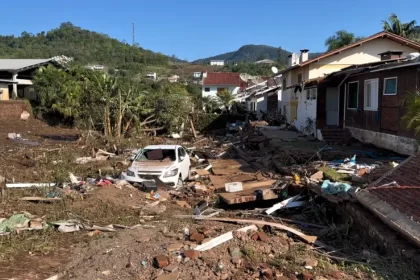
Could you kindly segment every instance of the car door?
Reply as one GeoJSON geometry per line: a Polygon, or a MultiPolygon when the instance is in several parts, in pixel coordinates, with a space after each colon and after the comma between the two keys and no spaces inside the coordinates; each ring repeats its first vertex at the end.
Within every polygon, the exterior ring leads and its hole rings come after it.
{"type": "Polygon", "coordinates": [[[182,179],[184,180],[188,178],[189,174],[190,162],[189,156],[184,149],[185,148],[180,147],[176,150],[178,150],[178,164],[180,171],[182,175],[182,179]]]}

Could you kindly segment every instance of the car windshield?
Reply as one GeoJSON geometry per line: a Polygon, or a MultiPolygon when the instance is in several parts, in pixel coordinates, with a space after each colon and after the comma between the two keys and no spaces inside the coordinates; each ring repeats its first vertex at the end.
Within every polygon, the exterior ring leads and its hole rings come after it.
{"type": "Polygon", "coordinates": [[[175,161],[176,159],[176,154],[174,149],[143,149],[136,158],[135,161],[152,161],[150,160],[157,161],[175,161]]]}

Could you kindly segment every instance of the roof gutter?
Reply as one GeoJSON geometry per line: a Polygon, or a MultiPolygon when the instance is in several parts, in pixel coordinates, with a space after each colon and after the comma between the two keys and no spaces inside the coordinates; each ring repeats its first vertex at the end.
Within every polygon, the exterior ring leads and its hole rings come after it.
{"type": "Polygon", "coordinates": [[[413,63],[401,65],[396,66],[382,69],[372,70],[369,72],[377,72],[384,71],[392,69],[407,67],[413,66],[420,65],[420,62],[417,62],[413,63]]]}

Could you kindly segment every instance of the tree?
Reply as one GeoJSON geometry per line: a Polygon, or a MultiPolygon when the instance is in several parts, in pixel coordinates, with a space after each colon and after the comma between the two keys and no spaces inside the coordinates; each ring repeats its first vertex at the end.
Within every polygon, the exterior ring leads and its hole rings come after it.
{"type": "Polygon", "coordinates": [[[333,35],[327,38],[325,42],[325,46],[326,46],[328,51],[331,51],[345,46],[353,43],[362,39],[361,37],[357,37],[352,33],[345,30],[339,30],[333,35]]]}
{"type": "Polygon", "coordinates": [[[415,90],[407,93],[405,97],[402,102],[402,105],[406,107],[407,108],[407,112],[406,113],[402,118],[403,123],[405,124],[408,129],[410,129],[414,130],[416,135],[420,132],[420,90],[415,90]]]}
{"type": "Polygon", "coordinates": [[[395,15],[394,13],[389,16],[387,20],[382,21],[383,30],[390,32],[403,37],[408,37],[412,34],[418,30],[418,26],[416,26],[416,21],[414,20],[411,21],[406,23],[402,23],[396,14],[395,15]]]}
{"type": "Polygon", "coordinates": [[[230,106],[232,105],[235,99],[235,97],[231,90],[226,89],[222,91],[217,93],[217,98],[220,105],[222,106],[227,110],[225,111],[229,111],[230,106]]]}

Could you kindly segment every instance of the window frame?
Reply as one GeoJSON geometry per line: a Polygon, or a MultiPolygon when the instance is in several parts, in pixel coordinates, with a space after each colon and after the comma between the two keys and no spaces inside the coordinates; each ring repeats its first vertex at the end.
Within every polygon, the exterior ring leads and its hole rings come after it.
{"type": "Polygon", "coordinates": [[[388,96],[392,96],[397,95],[398,89],[398,77],[396,76],[394,77],[390,77],[384,78],[383,91],[383,95],[388,96]],[[396,83],[395,88],[395,93],[386,93],[386,81],[389,80],[393,80],[391,79],[395,79],[396,83]]]}
{"type": "Polygon", "coordinates": [[[204,92],[210,92],[210,87],[205,87],[204,90],[204,92]]]}
{"type": "Polygon", "coordinates": [[[299,73],[297,76],[297,84],[301,84],[303,81],[303,73],[299,73]]]}
{"type": "MultiPolygon", "coordinates": [[[[373,78],[375,79],[370,79],[364,80],[364,85],[363,98],[364,102],[363,107],[364,111],[378,111],[379,95],[379,78],[373,78]],[[367,101],[366,103],[367,93],[367,84],[372,81],[376,81],[377,85],[376,100],[376,101],[375,107],[367,107],[367,101]]],[[[371,101],[373,104],[373,99],[371,101]]],[[[372,99],[372,96],[371,97],[372,99]]]]}
{"type": "Polygon", "coordinates": [[[287,86],[287,80],[285,77],[283,80],[282,86],[282,90],[286,90],[287,86]]]}
{"type": "Polygon", "coordinates": [[[347,93],[346,108],[349,110],[358,110],[359,104],[359,92],[360,94],[359,85],[359,81],[352,81],[347,83],[347,93]],[[356,93],[357,98],[356,107],[352,108],[349,107],[349,100],[350,94],[349,87],[350,89],[350,84],[357,84],[357,95],[356,93]]]}

